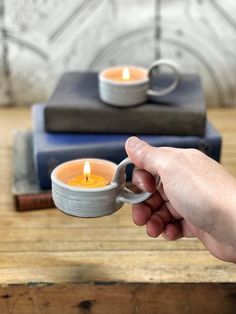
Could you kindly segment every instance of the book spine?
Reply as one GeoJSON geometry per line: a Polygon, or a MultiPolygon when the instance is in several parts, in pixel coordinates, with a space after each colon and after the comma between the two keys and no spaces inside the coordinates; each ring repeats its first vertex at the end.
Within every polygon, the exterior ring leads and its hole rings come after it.
{"type": "Polygon", "coordinates": [[[16,209],[19,211],[23,211],[39,209],[54,208],[55,206],[52,197],[51,192],[47,192],[47,193],[36,194],[24,195],[19,195],[15,196],[16,209]]]}
{"type": "MultiPolygon", "coordinates": [[[[107,146],[100,147],[95,144],[89,148],[78,145],[78,148],[74,148],[70,151],[62,148],[57,150],[44,152],[42,153],[38,152],[35,157],[38,176],[39,180],[39,184],[42,189],[51,189],[51,183],[50,176],[53,169],[59,164],[69,160],[81,158],[91,158],[89,157],[105,159],[118,163],[124,159],[126,155],[124,147],[124,143],[120,143],[112,146],[107,145],[107,146]]],[[[156,147],[165,146],[180,148],[195,148],[201,150],[210,157],[218,161],[220,160],[221,142],[220,136],[217,136],[206,139],[207,138],[191,137],[175,137],[171,140],[166,140],[156,137],[155,140],[148,140],[149,144],[156,147]]],[[[127,173],[127,180],[131,180],[132,176],[132,170],[128,166],[127,173]]]]}

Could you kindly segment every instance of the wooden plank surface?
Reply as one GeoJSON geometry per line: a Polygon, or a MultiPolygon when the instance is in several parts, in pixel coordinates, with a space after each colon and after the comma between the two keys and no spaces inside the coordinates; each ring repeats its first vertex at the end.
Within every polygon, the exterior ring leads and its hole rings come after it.
{"type": "MultiPolygon", "coordinates": [[[[22,129],[31,128],[30,113],[28,108],[0,108],[0,163],[1,167],[0,184],[1,189],[0,200],[0,282],[4,285],[11,284],[36,283],[75,283],[79,284],[97,281],[101,282],[144,283],[218,283],[236,282],[236,265],[220,261],[210,255],[199,241],[194,239],[174,242],[168,242],[161,238],[155,239],[148,238],[143,227],[137,227],[132,223],[130,206],[126,205],[118,212],[111,216],[98,219],[78,219],[67,216],[54,209],[19,213],[15,211],[11,191],[12,132],[14,128],[22,129]]],[[[210,119],[224,135],[222,163],[236,177],[236,109],[211,109],[208,115],[210,119]]]]}
{"type": "Polygon", "coordinates": [[[197,314],[201,313],[214,314],[234,314],[236,306],[236,289],[234,285],[230,284],[170,284],[162,284],[158,285],[154,284],[117,284],[103,285],[99,283],[84,285],[72,284],[51,285],[43,284],[20,286],[13,285],[3,288],[0,287],[0,304],[1,314],[53,314],[57,313],[70,314],[89,313],[104,314],[129,314],[133,313],[138,314],[177,314],[197,314]]]}
{"type": "MultiPolygon", "coordinates": [[[[0,185],[1,189],[0,204],[0,314],[15,313],[19,314],[86,313],[178,313],[209,313],[234,313],[236,304],[236,268],[234,264],[224,263],[211,256],[197,239],[180,240],[176,242],[167,242],[161,238],[151,239],[146,236],[144,228],[135,226],[132,222],[130,206],[126,205],[114,215],[97,219],[77,219],[63,214],[55,209],[19,213],[15,211],[11,190],[12,130],[16,128],[24,129],[31,128],[30,113],[28,108],[8,109],[0,109],[0,162],[1,168],[0,185]]],[[[224,135],[222,163],[236,177],[236,109],[213,109],[208,112],[210,118],[224,135]]]]}

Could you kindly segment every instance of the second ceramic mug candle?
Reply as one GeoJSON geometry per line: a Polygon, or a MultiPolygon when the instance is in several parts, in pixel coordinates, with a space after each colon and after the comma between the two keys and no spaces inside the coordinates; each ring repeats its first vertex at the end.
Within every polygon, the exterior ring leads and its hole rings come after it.
{"type": "Polygon", "coordinates": [[[131,163],[129,159],[127,158],[118,165],[110,161],[99,159],[81,159],[69,161],[61,164],[54,169],[51,175],[52,183],[52,194],[55,205],[63,212],[78,217],[98,217],[112,214],[122,207],[124,202],[131,203],[138,203],[143,201],[150,197],[151,193],[144,192],[140,193],[135,193],[129,190],[125,186],[125,170],[127,165],[131,163]],[[91,169],[91,173],[85,174],[85,169],[87,160],[89,162],[91,169]]]}
{"type": "Polygon", "coordinates": [[[150,96],[161,96],[166,95],[173,91],[177,86],[179,82],[180,78],[180,72],[177,65],[171,61],[162,59],[154,62],[148,70],[144,68],[133,66],[123,66],[108,68],[103,71],[99,74],[99,96],[102,101],[108,104],[115,106],[123,107],[136,105],[144,103],[148,98],[150,96]],[[173,71],[174,79],[172,83],[168,86],[164,88],[158,89],[150,89],[150,80],[152,73],[154,69],[159,67],[164,66],[169,67],[173,71]]]}

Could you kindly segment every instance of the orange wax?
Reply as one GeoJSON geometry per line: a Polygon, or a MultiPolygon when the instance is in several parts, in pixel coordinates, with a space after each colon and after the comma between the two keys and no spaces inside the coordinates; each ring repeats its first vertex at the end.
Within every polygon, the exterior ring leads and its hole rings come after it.
{"type": "Polygon", "coordinates": [[[124,67],[118,67],[110,68],[106,69],[103,73],[103,77],[106,79],[113,81],[124,83],[129,83],[141,81],[147,79],[147,72],[145,69],[137,67],[126,66],[124,67]]]}
{"type": "Polygon", "coordinates": [[[73,186],[85,188],[97,188],[106,186],[108,183],[106,179],[103,176],[91,174],[87,177],[83,175],[78,175],[69,179],[68,178],[67,184],[73,186]]]}

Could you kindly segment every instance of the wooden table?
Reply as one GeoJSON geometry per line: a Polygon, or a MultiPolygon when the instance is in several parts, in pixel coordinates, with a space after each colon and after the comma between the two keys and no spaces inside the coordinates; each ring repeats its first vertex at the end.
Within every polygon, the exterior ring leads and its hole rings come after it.
{"type": "MultiPolygon", "coordinates": [[[[111,216],[98,219],[78,219],[67,216],[54,209],[19,213],[15,211],[11,191],[12,130],[31,128],[30,113],[28,108],[1,108],[0,113],[0,184],[1,188],[0,205],[0,313],[34,314],[75,313],[198,313],[236,313],[236,265],[220,261],[209,254],[198,240],[181,240],[174,242],[167,242],[161,238],[155,239],[148,238],[143,227],[137,227],[132,223],[130,206],[125,206],[117,213],[111,216]]],[[[236,109],[210,109],[209,117],[223,134],[223,147],[222,164],[236,177],[236,109]]]]}

